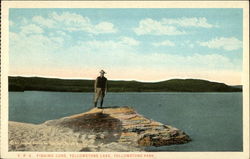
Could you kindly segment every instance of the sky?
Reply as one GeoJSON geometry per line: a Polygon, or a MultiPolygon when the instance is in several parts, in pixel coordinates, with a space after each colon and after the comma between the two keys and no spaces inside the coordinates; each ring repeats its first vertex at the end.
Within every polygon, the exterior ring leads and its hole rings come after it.
{"type": "Polygon", "coordinates": [[[108,79],[118,80],[159,81],[178,78],[184,79],[189,78],[200,79],[221,82],[231,85],[236,85],[241,84],[243,48],[242,19],[242,9],[236,8],[191,8],[187,9],[181,8],[69,8],[43,8],[39,9],[25,8],[11,8],[9,11],[9,75],[14,76],[33,76],[52,77],[76,79],[94,79],[98,75],[100,70],[103,69],[108,73],[106,75],[108,79]]]}

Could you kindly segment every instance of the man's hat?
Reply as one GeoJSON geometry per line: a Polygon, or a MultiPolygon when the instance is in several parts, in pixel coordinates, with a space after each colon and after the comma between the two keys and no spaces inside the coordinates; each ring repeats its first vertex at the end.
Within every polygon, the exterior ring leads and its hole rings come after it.
{"type": "Polygon", "coordinates": [[[103,70],[101,70],[100,73],[105,74],[107,73],[103,70]]]}

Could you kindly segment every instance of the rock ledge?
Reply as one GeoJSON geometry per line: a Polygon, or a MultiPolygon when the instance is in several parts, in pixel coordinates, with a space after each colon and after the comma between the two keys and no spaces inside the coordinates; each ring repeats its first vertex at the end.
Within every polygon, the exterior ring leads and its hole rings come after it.
{"type": "Polygon", "coordinates": [[[109,107],[102,109],[94,108],[84,113],[74,115],[54,120],[47,121],[39,125],[9,121],[9,150],[12,151],[143,151],[146,146],[162,146],[174,144],[183,144],[191,141],[190,137],[182,131],[169,125],[166,125],[144,117],[136,112],[132,107],[124,106],[122,107],[109,107]]]}

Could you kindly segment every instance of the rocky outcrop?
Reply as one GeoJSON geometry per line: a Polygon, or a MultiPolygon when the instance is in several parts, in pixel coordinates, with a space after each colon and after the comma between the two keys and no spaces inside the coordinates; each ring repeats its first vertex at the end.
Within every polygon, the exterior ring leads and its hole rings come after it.
{"type": "Polygon", "coordinates": [[[9,121],[9,150],[12,151],[143,151],[146,146],[159,146],[175,144],[183,144],[188,142],[191,140],[187,134],[180,130],[171,126],[160,123],[144,117],[136,112],[133,108],[125,106],[123,107],[113,107],[101,109],[95,108],[92,109],[87,112],[59,119],[47,121],[44,123],[39,125],[15,122],[9,121]]]}

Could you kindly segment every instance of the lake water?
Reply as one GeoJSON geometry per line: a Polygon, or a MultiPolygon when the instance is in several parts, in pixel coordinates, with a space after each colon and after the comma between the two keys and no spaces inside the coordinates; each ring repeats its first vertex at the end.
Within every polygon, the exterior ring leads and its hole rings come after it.
{"type": "MultiPolygon", "coordinates": [[[[167,93],[108,93],[105,98],[104,102],[104,106],[133,106],[137,112],[147,117],[163,123],[169,125],[176,127],[186,132],[191,137],[193,141],[186,144],[169,146],[155,147],[149,147],[148,151],[243,151],[242,126],[242,93],[167,93]]],[[[93,105],[93,93],[80,93],[58,92],[48,92],[29,91],[25,92],[9,92],[9,120],[22,122],[35,123],[41,123],[47,120],[55,119],[74,114],[77,114],[89,110],[93,105]]]]}

